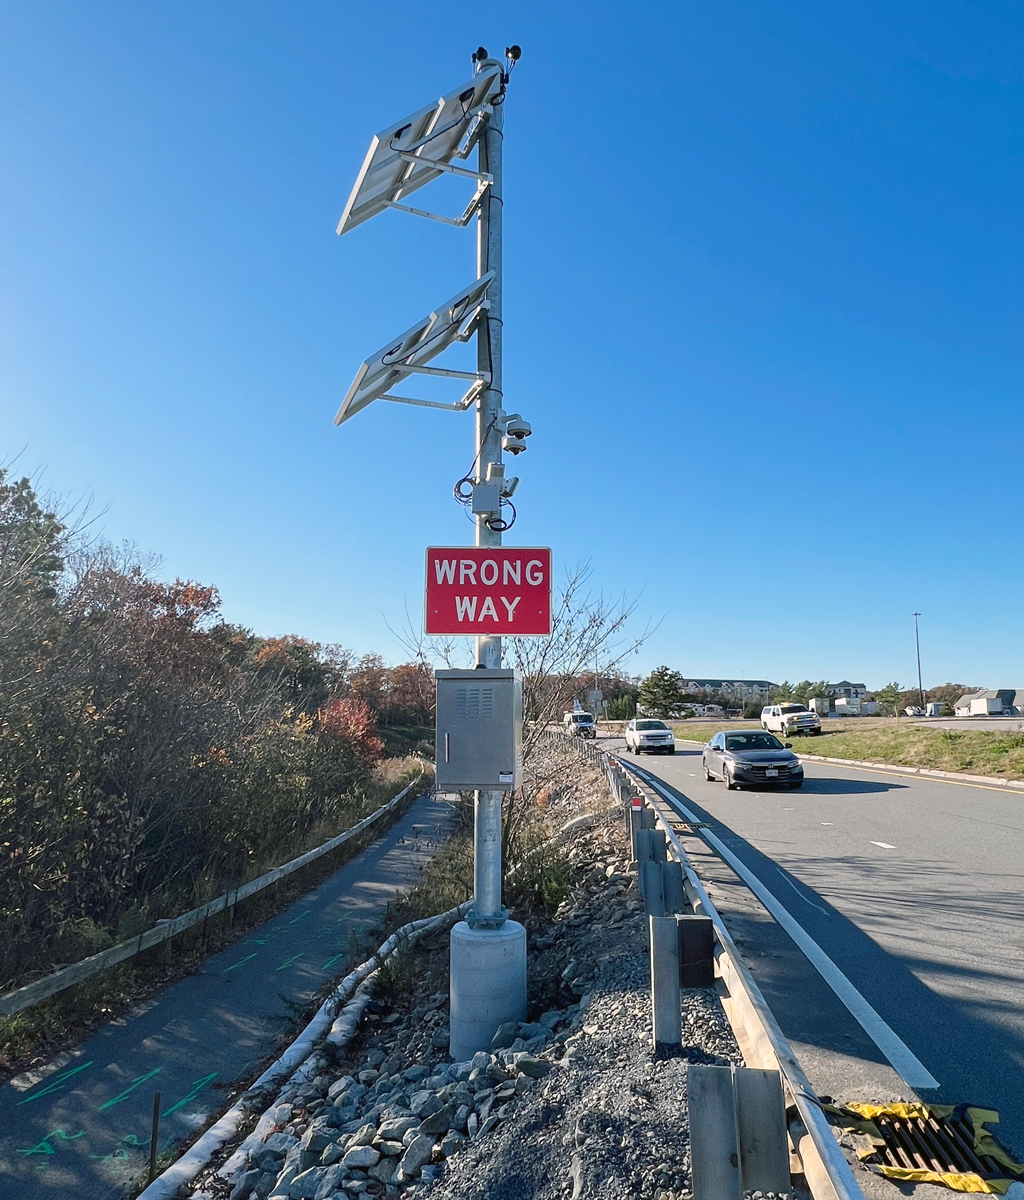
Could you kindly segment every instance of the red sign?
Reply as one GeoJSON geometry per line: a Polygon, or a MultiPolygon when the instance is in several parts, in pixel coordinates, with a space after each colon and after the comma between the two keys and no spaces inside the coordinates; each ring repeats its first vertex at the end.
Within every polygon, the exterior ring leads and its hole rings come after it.
{"type": "Polygon", "coordinates": [[[551,552],[549,548],[502,548],[430,547],[426,553],[426,585],[425,630],[428,635],[548,635],[551,630],[551,552]]]}

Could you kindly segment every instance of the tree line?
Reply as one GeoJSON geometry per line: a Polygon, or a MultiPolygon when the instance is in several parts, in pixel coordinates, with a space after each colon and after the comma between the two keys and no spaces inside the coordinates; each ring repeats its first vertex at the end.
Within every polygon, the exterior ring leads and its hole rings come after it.
{"type": "Polygon", "coordinates": [[[421,663],[386,667],[382,659],[290,636],[267,639],[223,620],[216,588],[188,581],[162,582],[139,557],[93,541],[38,494],[30,481],[0,469],[0,989],[79,957],[230,888],[359,818],[374,769],[390,747],[403,752],[431,735],[434,680],[421,663]]]}
{"type": "MultiPolygon", "coordinates": [[[[757,719],[766,704],[794,702],[808,706],[813,698],[835,700],[837,692],[826,680],[813,681],[805,679],[796,683],[785,681],[774,686],[767,696],[749,697],[738,704],[735,696],[723,691],[711,691],[697,695],[687,690],[685,675],[665,665],[656,668],[642,680],[632,694],[633,700],[622,704],[619,719],[629,719],[636,714],[638,704],[646,714],[667,719],[693,716],[697,705],[715,704],[746,719],[757,719]]],[[[948,683],[920,692],[915,688],[907,688],[896,682],[891,682],[876,691],[868,691],[865,699],[878,702],[880,713],[899,716],[907,707],[916,707],[922,703],[939,702],[952,714],[954,702],[962,695],[978,689],[967,685],[948,683]]]]}

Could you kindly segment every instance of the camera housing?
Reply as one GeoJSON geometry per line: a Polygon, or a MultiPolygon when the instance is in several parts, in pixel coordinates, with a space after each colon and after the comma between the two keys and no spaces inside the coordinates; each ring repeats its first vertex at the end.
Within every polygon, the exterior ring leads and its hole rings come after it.
{"type": "Polygon", "coordinates": [[[502,449],[510,454],[517,455],[523,452],[527,449],[526,442],[520,437],[507,434],[502,438],[502,449]]]}
{"type": "Polygon", "coordinates": [[[505,429],[507,434],[513,437],[521,439],[528,437],[532,434],[532,426],[518,414],[513,414],[505,420],[505,429]]]}

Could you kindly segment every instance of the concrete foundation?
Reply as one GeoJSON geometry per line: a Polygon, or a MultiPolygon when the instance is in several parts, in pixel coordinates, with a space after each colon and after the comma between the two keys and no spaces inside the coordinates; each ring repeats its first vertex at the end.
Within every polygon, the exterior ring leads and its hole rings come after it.
{"type": "Polygon", "coordinates": [[[522,924],[507,920],[500,928],[471,928],[465,921],[454,925],[450,940],[450,1052],[455,1061],[467,1061],[477,1051],[489,1049],[492,1038],[501,1023],[526,1020],[526,932],[522,924]]]}

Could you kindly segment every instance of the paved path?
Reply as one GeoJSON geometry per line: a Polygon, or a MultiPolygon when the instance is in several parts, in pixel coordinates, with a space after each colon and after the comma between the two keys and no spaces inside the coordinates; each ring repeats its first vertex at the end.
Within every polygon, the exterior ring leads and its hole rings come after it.
{"type": "Polygon", "coordinates": [[[147,1165],[154,1092],[161,1092],[161,1152],[177,1138],[189,1137],[225,1106],[224,1087],[252,1076],[295,1026],[296,1017],[327,982],[342,975],[347,967],[349,932],[368,928],[395,896],[412,885],[449,830],[452,809],[441,801],[421,797],[389,831],[330,878],[257,931],[209,959],[199,974],[183,979],[122,1020],[116,1021],[47,1069],[0,1087],[0,1200],[113,1200],[147,1165]]]}
{"type": "MultiPolygon", "coordinates": [[[[681,742],[674,758],[624,755],[677,790],[834,961],[941,1084],[921,1098],[953,1103],[968,1101],[1001,1111],[1000,1137],[1021,1157],[1024,1145],[1024,796],[993,788],[809,762],[801,791],[731,791],[703,779],[699,749],[681,742]]],[[[879,1099],[913,1095],[794,945],[728,869],[688,839],[713,885],[713,895],[818,1092],[850,1098],[879,1099]]],[[[614,751],[622,741],[604,737],[603,746],[614,751]]]]}

